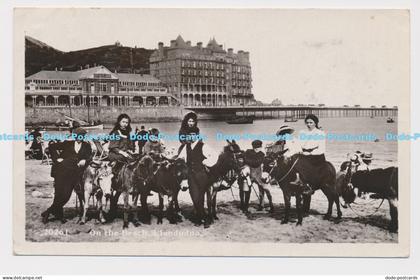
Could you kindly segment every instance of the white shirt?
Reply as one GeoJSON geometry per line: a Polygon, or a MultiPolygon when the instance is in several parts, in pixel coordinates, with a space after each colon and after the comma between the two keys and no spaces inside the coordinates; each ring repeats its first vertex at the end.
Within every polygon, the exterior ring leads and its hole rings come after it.
{"type": "MultiPolygon", "coordinates": [[[[215,153],[213,149],[210,146],[203,143],[202,150],[203,154],[206,158],[207,159],[203,160],[203,164],[207,166],[212,166],[216,163],[218,158],[215,153]]],[[[179,155],[178,154],[178,158],[183,158],[186,162],[187,156],[187,147],[185,144],[179,155]]],[[[199,141],[196,141],[191,144],[191,149],[194,149],[198,142],[199,141]]]]}
{"type": "Polygon", "coordinates": [[[325,132],[319,129],[315,128],[312,131],[308,130],[301,130],[299,136],[299,140],[302,150],[305,149],[315,149],[309,154],[314,155],[320,155],[325,154],[326,148],[326,136],[325,132]]]}
{"type": "Polygon", "coordinates": [[[82,143],[78,143],[76,140],[75,143],[74,148],[76,153],[78,153],[81,147],[82,143]]]}

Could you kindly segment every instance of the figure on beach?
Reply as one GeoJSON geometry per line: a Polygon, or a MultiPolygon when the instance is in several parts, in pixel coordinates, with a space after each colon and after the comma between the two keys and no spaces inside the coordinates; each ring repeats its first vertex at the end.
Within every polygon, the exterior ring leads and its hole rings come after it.
{"type": "Polygon", "coordinates": [[[80,184],[83,172],[86,166],[88,165],[92,158],[92,150],[89,143],[81,140],[86,133],[84,129],[79,127],[73,130],[73,133],[77,136],[75,140],[53,143],[50,146],[50,152],[53,163],[50,176],[54,178],[54,199],[52,205],[45,211],[41,214],[43,223],[48,223],[50,214],[52,214],[63,223],[66,222],[63,211],[63,206],[68,202],[75,187],[80,184]]]}
{"type": "Polygon", "coordinates": [[[113,129],[109,134],[115,136],[119,139],[110,141],[109,148],[109,153],[108,158],[111,162],[115,162],[116,164],[114,167],[114,174],[118,174],[118,169],[125,163],[132,159],[135,149],[134,142],[130,138],[130,132],[132,131],[131,124],[131,118],[126,114],[122,114],[118,116],[118,117],[113,129]]]}
{"type": "Polygon", "coordinates": [[[178,150],[177,154],[181,154],[180,153],[184,147],[184,146],[190,141],[185,139],[187,135],[193,134],[198,135],[200,134],[200,130],[198,127],[198,119],[197,114],[193,112],[188,112],[184,117],[181,123],[181,126],[179,132],[180,142],[181,144],[178,150]]]}

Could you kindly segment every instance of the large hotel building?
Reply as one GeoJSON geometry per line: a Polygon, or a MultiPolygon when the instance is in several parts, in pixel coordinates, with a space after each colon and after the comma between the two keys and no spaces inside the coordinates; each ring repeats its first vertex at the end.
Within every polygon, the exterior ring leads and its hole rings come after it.
{"type": "Polygon", "coordinates": [[[183,105],[192,106],[219,106],[247,104],[253,101],[252,88],[251,68],[249,58],[249,52],[239,51],[235,54],[231,48],[226,51],[218,44],[214,38],[209,41],[206,47],[203,47],[202,43],[198,42],[196,46],[192,46],[190,41],[185,42],[180,35],[177,39],[170,42],[170,46],[165,46],[160,42],[157,50],[150,56],[150,71],[152,75],[162,81],[168,88],[168,92],[174,95],[183,105]]]}
{"type": "Polygon", "coordinates": [[[169,47],[165,47],[162,42],[158,44],[158,49],[150,56],[150,75],[119,73],[112,72],[102,65],[76,71],[48,71],[44,70],[25,78],[25,106],[38,107],[52,106],[56,107],[75,106],[169,106],[182,104],[188,106],[223,106],[248,104],[254,100],[251,90],[252,88],[251,69],[248,52],[240,51],[234,54],[233,49],[226,50],[212,38],[205,48],[199,43],[192,47],[190,41],[185,42],[179,35],[176,40],[172,40],[169,47]]]}

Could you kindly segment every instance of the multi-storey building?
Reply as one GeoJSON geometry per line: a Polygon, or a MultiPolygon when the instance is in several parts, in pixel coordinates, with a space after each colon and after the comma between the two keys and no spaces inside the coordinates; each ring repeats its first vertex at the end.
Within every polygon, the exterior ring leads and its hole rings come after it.
{"type": "Polygon", "coordinates": [[[247,104],[253,101],[252,86],[251,69],[249,57],[249,52],[241,51],[234,53],[231,47],[226,52],[221,44],[220,46],[213,37],[204,48],[199,41],[196,46],[192,46],[190,41],[185,42],[180,35],[178,38],[170,42],[170,46],[166,47],[161,41],[158,45],[158,49],[150,56],[150,73],[155,77],[162,81],[167,87],[169,92],[179,100],[183,105],[192,106],[215,106],[247,104]]]}
{"type": "Polygon", "coordinates": [[[32,106],[95,106],[165,106],[174,105],[178,103],[167,91],[167,88],[156,78],[150,75],[118,73],[113,73],[103,66],[99,66],[77,71],[41,71],[26,78],[25,81],[25,106],[32,106]]]}

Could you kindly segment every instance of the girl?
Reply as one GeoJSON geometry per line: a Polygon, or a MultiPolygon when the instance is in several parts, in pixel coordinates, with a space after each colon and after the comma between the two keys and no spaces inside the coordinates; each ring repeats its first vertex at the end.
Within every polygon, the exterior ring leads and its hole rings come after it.
{"type": "Polygon", "coordinates": [[[126,114],[122,114],[118,116],[118,117],[114,127],[110,133],[110,135],[114,135],[118,140],[114,140],[110,141],[109,148],[109,153],[108,157],[110,161],[124,162],[128,162],[132,157],[135,148],[134,143],[130,138],[130,133],[132,129],[131,126],[131,121],[130,117],[126,114]]]}

